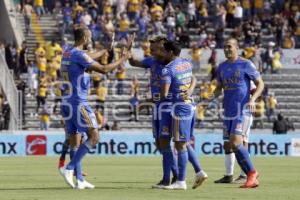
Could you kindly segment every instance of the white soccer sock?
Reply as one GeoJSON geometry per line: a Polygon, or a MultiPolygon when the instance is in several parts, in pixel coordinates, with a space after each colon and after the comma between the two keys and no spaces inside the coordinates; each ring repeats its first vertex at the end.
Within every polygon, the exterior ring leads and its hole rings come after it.
{"type": "Polygon", "coordinates": [[[225,154],[225,163],[226,175],[233,175],[234,171],[235,158],[235,154],[233,152],[229,154],[225,154]]]}

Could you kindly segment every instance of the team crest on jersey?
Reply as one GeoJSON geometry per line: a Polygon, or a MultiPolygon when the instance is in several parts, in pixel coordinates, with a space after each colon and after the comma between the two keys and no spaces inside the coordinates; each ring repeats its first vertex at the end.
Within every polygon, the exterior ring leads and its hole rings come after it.
{"type": "Polygon", "coordinates": [[[165,135],[169,135],[169,128],[166,126],[165,125],[162,129],[162,133],[160,134],[165,135]]]}

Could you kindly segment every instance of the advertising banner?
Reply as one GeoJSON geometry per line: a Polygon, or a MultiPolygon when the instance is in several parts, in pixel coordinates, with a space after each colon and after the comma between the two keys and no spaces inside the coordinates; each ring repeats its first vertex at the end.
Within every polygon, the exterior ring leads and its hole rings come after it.
{"type": "MultiPolygon", "coordinates": [[[[52,156],[59,155],[61,152],[63,144],[65,138],[64,133],[55,133],[39,132],[34,134],[28,133],[0,134],[0,156],[28,156],[41,155],[52,156]]],[[[97,144],[95,148],[90,151],[90,155],[101,156],[153,156],[160,155],[155,145],[151,132],[137,132],[119,131],[117,132],[101,132],[101,141],[97,144]]],[[[300,134],[273,135],[271,134],[261,134],[257,133],[250,136],[249,150],[252,155],[263,156],[300,156],[300,134]]],[[[197,155],[216,156],[224,155],[222,133],[206,133],[204,134],[195,134],[194,145],[197,155]]]]}

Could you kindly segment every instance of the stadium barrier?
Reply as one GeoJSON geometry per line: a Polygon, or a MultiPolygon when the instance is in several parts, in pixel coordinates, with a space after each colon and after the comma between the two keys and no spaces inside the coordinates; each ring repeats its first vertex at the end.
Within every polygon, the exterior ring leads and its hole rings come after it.
{"type": "MultiPolygon", "coordinates": [[[[39,155],[52,156],[59,155],[62,149],[62,145],[65,137],[63,132],[49,132],[29,131],[27,132],[17,132],[11,133],[7,132],[0,135],[0,156],[24,156],[39,155]]],[[[117,131],[115,132],[102,132],[101,136],[101,140],[96,147],[90,153],[91,155],[100,156],[157,156],[159,153],[155,146],[151,131],[147,133],[143,132],[117,131]]],[[[295,134],[275,135],[263,133],[257,133],[250,136],[250,152],[252,155],[263,156],[300,156],[300,133],[295,134]]],[[[208,133],[204,134],[195,134],[194,145],[197,155],[218,156],[223,155],[224,151],[222,145],[223,142],[221,133],[208,133]]]]}

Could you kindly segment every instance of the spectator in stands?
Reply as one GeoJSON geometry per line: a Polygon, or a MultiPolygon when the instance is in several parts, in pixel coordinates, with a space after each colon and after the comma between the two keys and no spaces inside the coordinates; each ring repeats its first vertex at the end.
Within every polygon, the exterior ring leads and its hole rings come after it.
{"type": "Polygon", "coordinates": [[[145,40],[148,36],[148,28],[150,20],[150,18],[147,13],[146,11],[142,11],[141,14],[137,20],[138,30],[138,31],[137,35],[139,40],[145,40]]]}
{"type": "Polygon", "coordinates": [[[6,130],[10,129],[9,128],[10,116],[10,108],[9,104],[7,100],[6,99],[3,103],[2,110],[2,115],[4,119],[4,125],[3,129],[6,130]]]}
{"type": "Polygon", "coordinates": [[[237,3],[233,0],[228,0],[226,6],[227,13],[226,16],[226,23],[228,28],[234,28],[234,18],[235,8],[237,7],[237,3]]]}
{"type": "Polygon", "coordinates": [[[294,48],[300,48],[300,17],[298,17],[298,19],[296,23],[296,27],[294,31],[295,39],[296,47],[294,48]]]}
{"type": "Polygon", "coordinates": [[[36,13],[38,17],[39,20],[44,13],[45,15],[44,4],[44,0],[34,0],[34,6],[36,13]]]}
{"type": "Polygon", "coordinates": [[[196,8],[195,1],[193,0],[188,0],[187,12],[188,16],[188,27],[195,27],[196,25],[196,8]]]}
{"type": "Polygon", "coordinates": [[[112,126],[111,129],[111,130],[116,131],[120,130],[120,129],[119,125],[117,121],[114,121],[112,126]]]}
{"type": "Polygon", "coordinates": [[[30,33],[31,29],[31,17],[33,12],[34,12],[29,0],[27,0],[24,5],[23,8],[23,12],[25,27],[25,33],[28,34],[30,33]]]}
{"type": "Polygon", "coordinates": [[[199,73],[200,71],[200,64],[202,52],[203,51],[201,47],[198,47],[196,43],[195,42],[192,46],[192,47],[189,53],[190,54],[192,58],[191,61],[192,59],[193,69],[193,73],[199,73]]]}
{"type": "Polygon", "coordinates": [[[282,67],[281,60],[280,62],[281,57],[281,53],[279,49],[275,49],[277,50],[274,50],[273,55],[271,66],[271,73],[278,73],[282,67]]]}
{"type": "Polygon", "coordinates": [[[5,58],[8,68],[13,70],[15,71],[16,64],[15,62],[15,58],[13,54],[13,49],[11,45],[12,44],[7,44],[5,48],[5,58]]]}
{"type": "Polygon", "coordinates": [[[56,111],[57,107],[60,106],[60,105],[62,101],[62,93],[61,86],[60,84],[56,82],[57,83],[53,83],[53,87],[55,98],[54,97],[54,102],[53,113],[56,114],[57,114],[56,111]]]}
{"type": "Polygon", "coordinates": [[[105,104],[106,98],[108,91],[108,90],[107,86],[105,82],[100,82],[99,86],[96,89],[97,101],[96,99],[97,105],[104,113],[105,108],[105,104]]]}
{"type": "Polygon", "coordinates": [[[40,56],[44,57],[46,54],[46,52],[44,48],[41,43],[37,43],[37,48],[36,48],[34,53],[35,55],[35,59],[38,63],[38,60],[40,56]]]}
{"type": "Polygon", "coordinates": [[[296,42],[295,44],[295,40],[291,32],[289,31],[287,31],[283,37],[282,43],[282,47],[285,49],[291,49],[295,48],[296,42]]]}
{"type": "Polygon", "coordinates": [[[276,115],[275,114],[275,110],[277,105],[277,101],[273,93],[270,93],[270,95],[267,100],[267,116],[269,123],[271,120],[272,116],[276,115]]]}
{"type": "Polygon", "coordinates": [[[265,103],[262,97],[259,97],[256,103],[256,109],[254,113],[253,128],[259,128],[263,129],[264,127],[263,119],[265,112],[265,103]],[[260,124],[259,126],[257,125],[260,124]]]}
{"type": "Polygon", "coordinates": [[[46,104],[43,106],[43,110],[39,113],[40,121],[40,130],[45,130],[46,132],[49,128],[50,122],[50,117],[51,113],[46,104]]]}
{"type": "Polygon", "coordinates": [[[88,12],[86,9],[80,17],[80,20],[81,24],[85,25],[85,26],[89,27],[92,21],[92,17],[91,16],[88,12]]]}
{"type": "Polygon", "coordinates": [[[118,22],[118,40],[127,39],[129,31],[130,25],[130,21],[129,21],[126,13],[122,13],[119,21],[118,22]]]}
{"type": "Polygon", "coordinates": [[[182,27],[178,26],[176,29],[176,36],[175,41],[179,42],[181,45],[181,46],[185,48],[189,47],[190,43],[190,38],[188,34],[182,27]]]}
{"type": "Polygon", "coordinates": [[[271,41],[271,42],[268,43],[268,46],[264,53],[262,55],[263,69],[263,71],[265,74],[272,65],[272,60],[274,57],[274,49],[275,43],[271,41]]]}
{"type": "Polygon", "coordinates": [[[27,85],[29,89],[29,93],[28,91],[27,97],[31,97],[30,96],[35,94],[37,89],[38,83],[38,70],[36,66],[33,62],[34,61],[29,61],[28,69],[27,84],[27,85]]]}
{"type": "Polygon", "coordinates": [[[137,76],[134,76],[132,80],[131,87],[131,96],[129,100],[129,101],[131,105],[131,116],[133,113],[135,121],[138,121],[138,116],[139,108],[138,110],[139,102],[138,94],[140,87],[140,86],[139,82],[137,78],[137,76]]]}
{"type": "Polygon", "coordinates": [[[39,82],[38,93],[36,98],[37,100],[37,104],[36,113],[38,113],[41,103],[44,106],[45,105],[48,92],[48,88],[47,88],[48,86],[47,79],[45,75],[41,75],[39,82]]]}
{"type": "Polygon", "coordinates": [[[238,0],[236,3],[236,6],[234,12],[234,24],[233,26],[234,28],[240,26],[242,22],[243,18],[243,8],[238,0]]]}
{"type": "Polygon", "coordinates": [[[273,134],[286,134],[288,130],[289,126],[288,124],[281,113],[280,112],[277,116],[277,120],[274,121],[273,126],[273,134]]]}
{"type": "Polygon", "coordinates": [[[53,40],[46,45],[46,56],[47,62],[51,62],[51,60],[54,56],[55,58],[55,53],[58,52],[62,53],[60,52],[62,52],[62,48],[60,46],[56,41],[54,38],[53,40]]]}
{"type": "Polygon", "coordinates": [[[197,106],[197,112],[196,119],[197,119],[196,123],[196,127],[201,128],[205,127],[204,126],[204,122],[203,124],[205,117],[205,106],[199,103],[197,106]]]}
{"type": "Polygon", "coordinates": [[[126,71],[125,66],[122,65],[118,67],[116,72],[117,84],[117,94],[119,95],[123,95],[123,86],[124,88],[123,84],[125,83],[123,83],[126,77],[126,71]]]}
{"type": "Polygon", "coordinates": [[[103,114],[103,113],[104,112],[99,110],[99,106],[97,105],[96,107],[95,114],[97,121],[100,130],[110,130],[110,128],[108,124],[107,125],[107,120],[103,114]]]}
{"type": "Polygon", "coordinates": [[[19,58],[18,62],[19,62],[20,73],[27,73],[28,63],[28,56],[29,52],[27,51],[29,51],[27,46],[26,41],[23,41],[21,49],[19,53],[19,58]]]}
{"type": "Polygon", "coordinates": [[[62,33],[63,33],[62,35],[66,34],[64,33],[69,33],[70,31],[70,27],[72,23],[72,7],[71,9],[70,4],[71,3],[67,2],[66,1],[65,6],[62,10],[63,18],[63,28],[62,33]]]}
{"type": "Polygon", "coordinates": [[[139,15],[141,7],[141,1],[137,0],[128,0],[127,7],[129,8],[127,8],[129,20],[133,23],[136,21],[139,15]]]}
{"type": "Polygon", "coordinates": [[[25,104],[26,106],[25,93],[26,84],[22,79],[17,85],[17,89],[22,92],[21,97],[22,98],[21,101],[22,109],[21,107],[22,117],[22,122],[24,125],[25,121],[25,104]]]}

